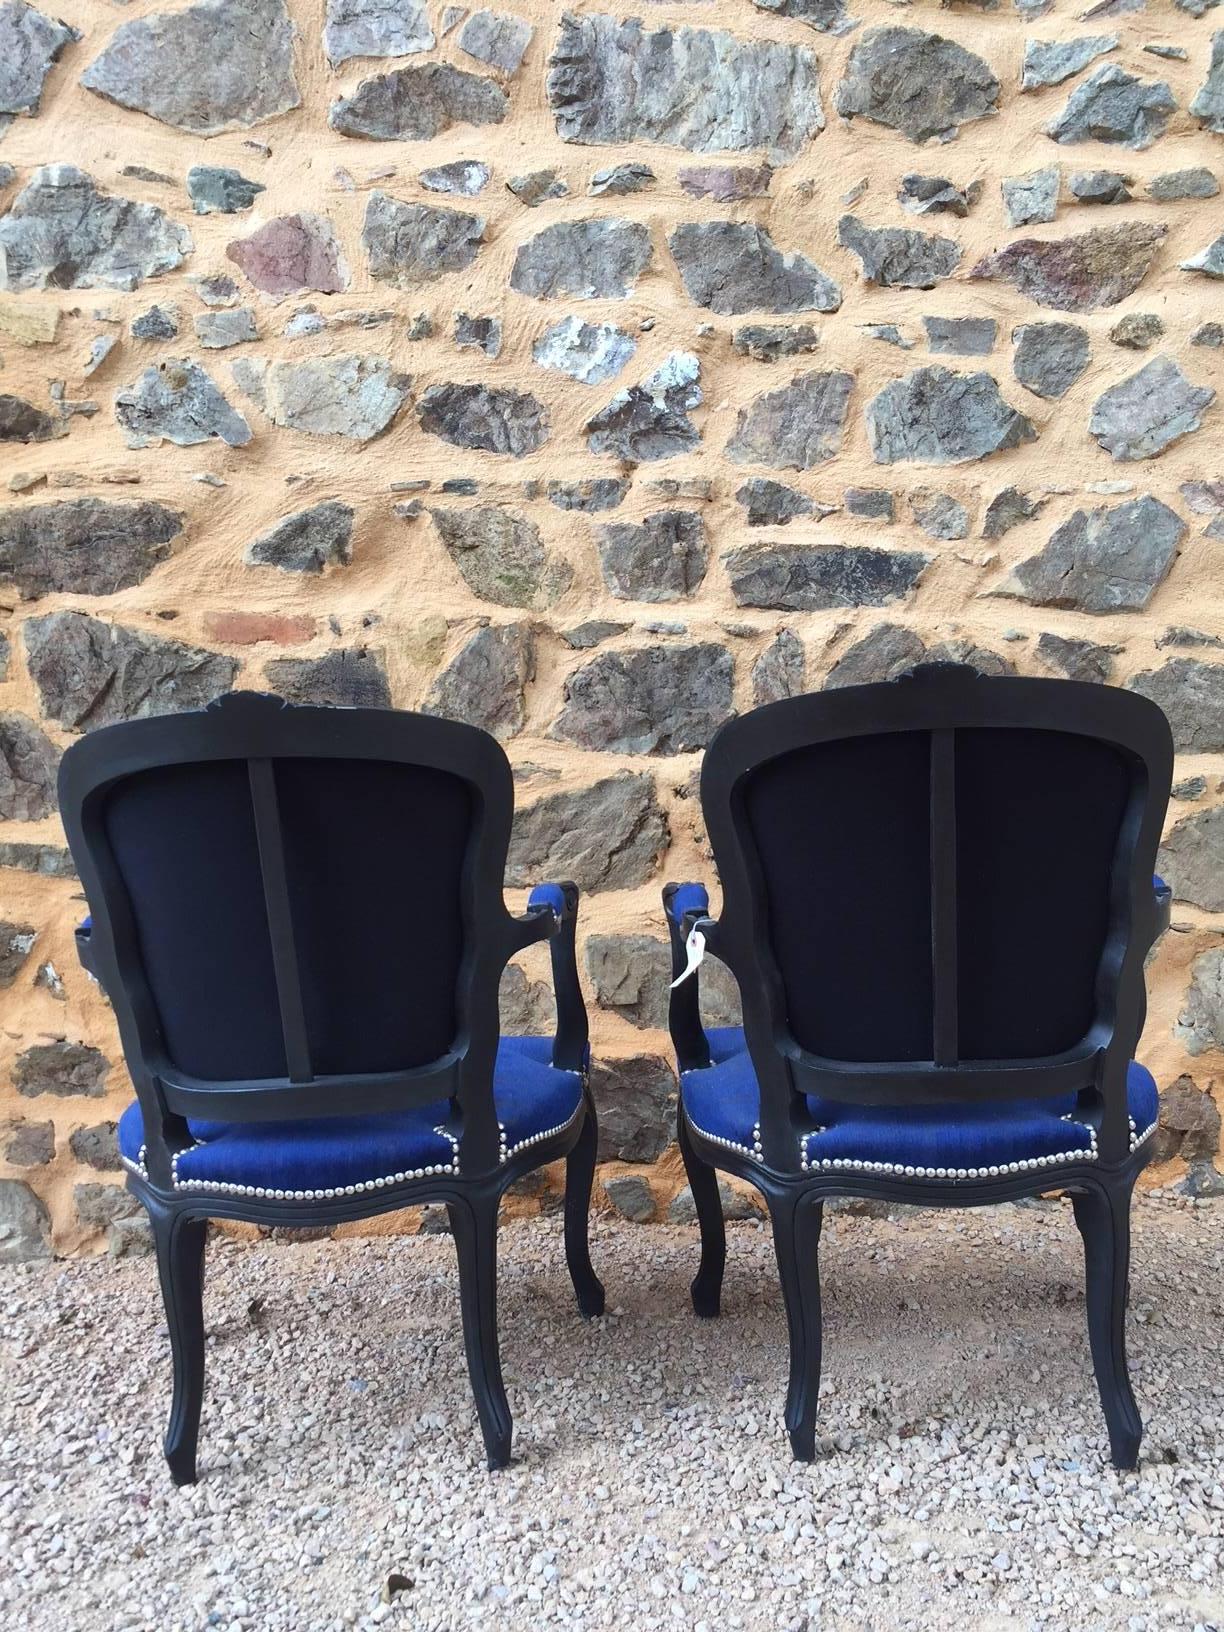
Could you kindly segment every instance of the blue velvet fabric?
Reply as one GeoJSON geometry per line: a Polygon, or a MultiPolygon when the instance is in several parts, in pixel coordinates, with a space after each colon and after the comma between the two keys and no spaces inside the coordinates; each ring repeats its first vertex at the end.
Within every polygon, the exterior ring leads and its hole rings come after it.
{"type": "MultiPolygon", "coordinates": [[[[806,1104],[816,1129],[807,1141],[808,1162],[877,1162],[925,1168],[979,1168],[1024,1162],[1092,1147],[1088,1126],[1075,1120],[1075,1096],[979,1105],[867,1106],[810,1097],[806,1104]]],[[[687,1072],[681,1078],[682,1100],[691,1122],[703,1133],[751,1149],[759,1104],[758,1086],[740,1028],[710,1030],[711,1067],[687,1072]]],[[[1128,1074],[1129,1109],[1137,1131],[1142,1134],[1157,1118],[1159,1095],[1147,1069],[1132,1061],[1128,1074]]]]}
{"type": "MultiPolygon", "coordinates": [[[[442,1101],[426,1107],[357,1117],[335,1116],[294,1121],[190,1124],[195,1146],[178,1157],[177,1179],[282,1191],[315,1191],[367,1184],[392,1175],[453,1162],[454,1145],[438,1128],[449,1119],[449,1103],[442,1101]]],[[[579,1074],[551,1067],[552,1038],[502,1038],[498,1050],[494,1088],[497,1113],[509,1151],[532,1136],[564,1125],[577,1111],[583,1089],[579,1074]]],[[[136,1162],[145,1139],[139,1104],[133,1103],[121,1116],[118,1133],[121,1154],[136,1162]]]]}
{"type": "Polygon", "coordinates": [[[669,912],[674,922],[679,925],[687,912],[694,912],[706,915],[709,910],[709,900],[707,888],[701,883],[685,883],[678,886],[671,900],[669,912]]]}
{"type": "Polygon", "coordinates": [[[544,906],[550,907],[559,920],[564,916],[565,906],[564,892],[558,883],[543,883],[533,888],[529,896],[528,905],[529,910],[544,906]]]}

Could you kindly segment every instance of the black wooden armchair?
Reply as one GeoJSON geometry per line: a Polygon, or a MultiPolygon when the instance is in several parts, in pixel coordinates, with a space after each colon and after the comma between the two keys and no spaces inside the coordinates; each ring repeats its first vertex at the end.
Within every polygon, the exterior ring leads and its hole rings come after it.
{"type": "Polygon", "coordinates": [[[200,712],[122,724],[87,735],[64,754],[60,779],[61,813],[92,913],[78,937],[82,960],[110,995],[137,1098],[118,1126],[127,1181],[151,1217],[173,1352],[174,1396],[164,1450],[176,1483],[193,1482],[203,1389],[202,1281],[206,1223],[211,1216],[274,1225],[328,1225],[429,1201],[446,1203],[458,1254],[465,1349],[490,1468],[508,1461],[513,1427],[500,1371],[496,1323],[496,1240],[499,1197],[523,1173],[566,1156],[565,1249],[581,1311],[601,1314],[604,1293],[588,1259],[587,1217],[598,1135],[587,1082],[587,1023],[574,958],[576,886],[550,883],[533,891],[524,918],[508,915],[501,891],[514,801],[510,767],[496,741],[470,726],[402,712],[294,707],[259,693],[234,693],[200,712]],[[498,980],[509,956],[550,937],[559,1021],[556,1038],[499,1038],[498,980]]]}
{"type": "Polygon", "coordinates": [[[825,1197],[851,1195],[938,1206],[984,1205],[1057,1188],[1070,1192],[1086,1255],[1089,1339],[1115,1466],[1134,1467],[1142,1430],[1127,1371],[1124,1336],[1131,1192],[1159,1114],[1155,1082],[1132,1058],[1145,1019],[1144,958],[1168,918],[1169,894],[1152,872],[1170,787],[1173,745],[1161,710],[1135,693],[1061,681],[985,677],[961,665],[927,665],[897,680],[778,702],[725,725],[707,749],[701,779],[702,808],[724,892],[721,917],[712,920],[703,885],[669,885],[664,892],[677,977],[693,931],[739,980],[744,1029],[702,1031],[695,973],[673,989],[669,1017],[681,1075],[679,1139],[701,1226],[703,1257],[691,1294],[698,1315],[717,1316],[726,1249],[714,1168],[741,1175],[762,1190],[770,1209],[789,1326],[791,1367],[785,1418],[796,1457],[811,1460],[822,1351],[817,1250],[825,1197]]]}

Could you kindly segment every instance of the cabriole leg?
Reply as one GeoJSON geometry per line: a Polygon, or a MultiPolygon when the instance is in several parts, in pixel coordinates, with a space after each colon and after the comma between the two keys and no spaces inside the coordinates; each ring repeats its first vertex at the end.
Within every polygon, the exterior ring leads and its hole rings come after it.
{"type": "Polygon", "coordinates": [[[567,1157],[564,1214],[564,1232],[566,1259],[581,1314],[592,1317],[602,1315],[605,1307],[604,1289],[593,1268],[589,1252],[589,1213],[598,1142],[598,1128],[594,1105],[587,1095],[582,1130],[577,1143],[567,1157]]]}
{"type": "Polygon", "coordinates": [[[468,1367],[490,1470],[503,1467],[510,1461],[512,1421],[501,1373],[497,1332],[496,1279],[498,1196],[448,1203],[448,1212],[458,1257],[462,1319],[468,1367]]]}
{"type": "Polygon", "coordinates": [[[1136,1467],[1143,1428],[1130,1383],[1125,1346],[1125,1318],[1128,1296],[1131,1180],[1101,1188],[1094,1188],[1072,1196],[1076,1224],[1084,1241],[1087,1315],[1093,1364],[1109,1434],[1113,1465],[1122,1470],[1136,1467]]]}
{"type": "Polygon", "coordinates": [[[726,1257],[725,1228],[716,1170],[700,1158],[693,1145],[681,1110],[678,1116],[678,1141],[700,1228],[701,1256],[699,1271],[691,1284],[691,1298],[695,1313],[705,1319],[719,1316],[721,1293],[726,1257]]]}
{"type": "Polygon", "coordinates": [[[775,1247],[788,1323],[790,1350],[790,1370],[785,1419],[795,1459],[810,1462],[815,1456],[815,1430],[822,1357],[822,1332],[818,1256],[823,1210],[819,1199],[787,1196],[769,1198],[775,1247]]]}
{"type": "Polygon", "coordinates": [[[150,1207],[149,1212],[172,1351],[173,1385],[171,1412],[164,1440],[164,1453],[175,1485],[184,1485],[196,1482],[196,1458],[204,1385],[205,1340],[202,1301],[204,1256],[208,1220],[185,1216],[172,1210],[150,1207]]]}

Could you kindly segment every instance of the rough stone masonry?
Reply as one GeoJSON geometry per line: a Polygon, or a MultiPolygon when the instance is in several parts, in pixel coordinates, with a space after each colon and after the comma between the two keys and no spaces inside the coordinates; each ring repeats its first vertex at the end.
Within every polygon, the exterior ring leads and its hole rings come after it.
{"type": "MultiPolygon", "coordinates": [[[[520,802],[507,885],[571,875],[584,887],[583,949],[602,1117],[602,1204],[640,1221],[687,1211],[670,1132],[676,1089],[663,1026],[663,879],[712,874],[694,783],[701,750],[722,721],[762,700],[899,673],[926,654],[1135,688],[1169,711],[1181,755],[1162,866],[1177,892],[1173,929],[1154,957],[1144,1054],[1165,1090],[1161,1177],[1213,1191],[1224,1046],[1224,9],[1213,0],[913,0],[726,0],[570,11],[518,0],[513,13],[410,0],[199,0],[129,16],[100,0],[0,1],[0,1259],[140,1240],[119,1175],[113,1125],[129,1094],[108,1007],[75,964],[71,933],[83,907],[55,813],[55,763],[80,731],[206,702],[233,687],[269,687],[295,699],[419,708],[483,723],[507,745],[520,802]]],[[[545,1030],[552,1015],[542,956],[509,971],[503,993],[508,1028],[545,1030]]],[[[711,1017],[733,1019],[737,996],[724,971],[707,982],[711,1017]]]]}

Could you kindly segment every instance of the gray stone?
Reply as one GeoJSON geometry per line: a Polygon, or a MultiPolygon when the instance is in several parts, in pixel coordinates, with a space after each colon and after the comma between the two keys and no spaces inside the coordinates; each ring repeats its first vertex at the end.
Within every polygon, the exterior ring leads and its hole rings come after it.
{"type": "Polygon", "coordinates": [[[253,435],[245,418],[231,406],[208,374],[189,359],[169,359],[146,369],[132,384],[120,390],[115,397],[115,414],[129,449],[157,447],[166,439],[180,446],[197,445],[216,438],[233,447],[246,445],[253,435]]]}
{"type": "Polygon", "coordinates": [[[235,128],[245,128],[298,106],[301,101],[293,70],[294,27],[282,0],[203,0],[180,11],[154,14],[121,24],[99,57],[81,75],[81,85],[110,101],[196,135],[212,135],[235,128]]]}
{"type": "Polygon", "coordinates": [[[113,1219],[107,1230],[107,1255],[112,1260],[152,1256],[156,1249],[148,1219],[142,1211],[138,1211],[130,1216],[113,1219]]]}
{"type": "Polygon", "coordinates": [[[1173,202],[1191,199],[1216,197],[1220,191],[1220,185],[1213,171],[1201,166],[1159,174],[1148,183],[1147,191],[1151,197],[1161,202],[1173,202]]]}
{"type": "Polygon", "coordinates": [[[254,312],[249,308],[244,307],[234,309],[196,314],[193,319],[193,329],[203,349],[228,349],[233,346],[256,341],[259,337],[254,312]]]}
{"type": "MultiPolygon", "coordinates": [[[[718,1181],[718,1192],[723,1218],[728,1221],[739,1221],[763,1217],[764,1204],[756,1199],[751,1192],[737,1190],[721,1177],[718,1181]]],[[[675,1196],[669,1205],[666,1216],[668,1224],[694,1224],[697,1220],[696,1206],[690,1186],[686,1185],[675,1196]]]]}
{"type": "Polygon", "coordinates": [[[1224,806],[1214,806],[1191,814],[1177,823],[1162,844],[1157,859],[1158,874],[1172,887],[1175,898],[1210,912],[1224,912],[1224,806]]]}
{"type": "Polygon", "coordinates": [[[199,299],[209,308],[220,309],[236,306],[241,298],[238,286],[231,278],[219,274],[204,277],[194,276],[189,279],[199,299]]]}
{"type": "Polygon", "coordinates": [[[0,924],[0,990],[10,988],[26,962],[37,938],[35,926],[2,920],[0,924]]]}
{"type": "Polygon", "coordinates": [[[1217,948],[1203,953],[1196,958],[1192,967],[1192,978],[1185,1005],[1174,1028],[1175,1039],[1194,1057],[1224,1046],[1224,949],[1217,948]]]}
{"type": "Polygon", "coordinates": [[[328,500],[288,516],[254,539],[247,547],[245,559],[252,564],[272,565],[290,572],[319,574],[328,566],[347,566],[351,561],[351,543],[354,509],[340,500],[328,500]]]}
{"type": "Polygon", "coordinates": [[[966,638],[939,643],[929,648],[924,659],[928,664],[951,663],[970,666],[981,674],[999,676],[1015,675],[1016,671],[1013,664],[993,651],[975,644],[966,638]]]}
{"type": "Polygon", "coordinates": [[[1162,224],[1130,222],[1059,239],[1020,239],[977,263],[968,276],[1008,282],[1039,305],[1067,311],[1086,312],[1117,304],[1136,290],[1151,267],[1168,229],[1162,224]]]}
{"type": "Polygon", "coordinates": [[[722,203],[736,202],[764,196],[769,192],[774,172],[769,163],[758,165],[706,165],[681,168],[676,176],[680,187],[687,197],[711,200],[722,203]]]}
{"type": "Polygon", "coordinates": [[[1048,134],[1059,143],[1075,143],[1092,140],[1120,144],[1132,149],[1147,149],[1162,135],[1177,104],[1166,82],[1146,82],[1113,63],[1101,67],[1086,81],[1074,89],[1060,115],[1046,127],[1048,134]]]}
{"type": "Polygon", "coordinates": [[[422,706],[423,712],[478,725],[500,740],[507,740],[520,732],[525,721],[525,686],[534,674],[534,643],[529,625],[522,623],[482,628],[469,638],[450,663],[436,678],[422,706]]]}
{"type": "Polygon", "coordinates": [[[853,215],[845,215],[839,220],[838,243],[859,257],[864,281],[886,287],[930,289],[955,270],[962,256],[961,246],[951,239],[906,228],[870,228],[853,215]]]}
{"type": "Polygon", "coordinates": [[[484,218],[464,212],[403,202],[382,191],[373,192],[367,205],[362,230],[362,244],[368,255],[371,278],[403,289],[425,285],[448,273],[463,270],[473,262],[479,251],[485,228],[484,218]]]}
{"type": "Polygon", "coordinates": [[[884,520],[890,522],[894,519],[895,511],[894,494],[888,490],[861,488],[847,488],[842,496],[847,513],[858,517],[884,520]]]}
{"type": "Polygon", "coordinates": [[[1172,729],[1175,747],[1179,753],[1224,752],[1224,666],[1190,658],[1172,658],[1159,669],[1140,672],[1128,682],[1128,687],[1151,699],[1162,708],[1172,729]]]}
{"type": "Polygon", "coordinates": [[[1060,399],[1082,375],[1092,358],[1089,332],[1078,325],[1062,322],[1043,322],[1019,326],[1013,332],[1014,352],[1013,371],[1017,380],[1035,394],[1047,399],[1060,399]]]}
{"type": "Polygon", "coordinates": [[[606,524],[595,529],[602,573],[607,587],[615,598],[658,603],[675,601],[691,595],[702,584],[708,562],[702,517],[693,511],[669,510],[648,515],[641,524],[627,522],[606,524]]]}
{"type": "Polygon", "coordinates": [[[61,1039],[51,1042],[34,1044],[18,1055],[12,1069],[13,1085],[19,1095],[30,1098],[39,1096],[100,1098],[105,1095],[110,1063],[98,1049],[93,1046],[61,1039]]]}
{"type": "Polygon", "coordinates": [[[510,277],[511,287],[520,293],[538,298],[626,298],[651,260],[650,234],[644,224],[613,218],[555,222],[518,247],[510,277]]]}
{"type": "Polygon", "coordinates": [[[9,869],[46,877],[65,878],[77,878],[77,873],[70,854],[65,847],[42,843],[0,842],[0,869],[9,869]]]}
{"type": "MultiPolygon", "coordinates": [[[[1153,1139],[1152,1160],[1157,1164],[1178,1158],[1191,1163],[1200,1162],[1209,1163],[1220,1147],[1221,1116],[1210,1093],[1199,1088],[1190,1076],[1182,1075],[1160,1093],[1158,1129],[1153,1139]]],[[[1221,1194],[1217,1173],[1214,1191],[1221,1194]]]]}
{"type": "Polygon", "coordinates": [[[1056,218],[1061,176],[1059,166],[1053,165],[1018,176],[1002,178],[1001,187],[1007,223],[1010,227],[1051,222],[1056,218]]]}
{"type": "Polygon", "coordinates": [[[1082,639],[1060,636],[1049,631],[1042,631],[1035,650],[1039,659],[1067,679],[1092,683],[1108,683],[1113,675],[1117,648],[1101,645],[1082,639]]]}
{"type": "Polygon", "coordinates": [[[805,324],[791,326],[754,324],[741,327],[733,331],[732,346],[735,354],[771,363],[784,358],[815,351],[819,343],[819,332],[813,325],[805,324]]]}
{"type": "Polygon", "coordinates": [[[354,58],[379,58],[403,56],[432,49],[436,42],[424,0],[327,0],[323,37],[324,50],[332,67],[354,58]]]}
{"type": "Polygon", "coordinates": [[[826,677],[823,689],[839,689],[843,687],[892,680],[922,662],[926,655],[926,648],[920,637],[913,631],[898,625],[880,624],[846,651],[826,677]]]}
{"type": "Polygon", "coordinates": [[[753,702],[756,707],[802,694],[805,688],[806,656],[802,641],[791,630],[783,629],[754,662],[751,672],[753,702]]]}
{"type": "Polygon", "coordinates": [[[670,352],[659,367],[636,384],[621,391],[585,424],[590,452],[609,452],[630,463],[649,462],[687,452],[698,445],[701,434],[688,415],[702,401],[699,360],[691,352],[670,352]]]}
{"type": "Polygon", "coordinates": [[[547,78],[547,92],[559,135],[566,141],[588,145],[654,141],[700,152],[760,149],[781,162],[794,158],[823,127],[817,58],[811,50],[770,39],[744,39],[726,32],[679,26],[650,31],[639,19],[563,12],[547,78]]]}
{"type": "Polygon", "coordinates": [[[1094,404],[1089,430],[1100,446],[1120,462],[1153,458],[1186,435],[1201,428],[1203,411],[1213,402],[1216,394],[1212,388],[1193,386],[1172,357],[1159,356],[1131,376],[1104,391],[1094,404]]]}
{"type": "Polygon", "coordinates": [[[950,495],[922,489],[910,494],[910,504],[915,521],[929,537],[946,542],[966,538],[969,530],[969,514],[965,507],[950,495]]]}
{"type": "Polygon", "coordinates": [[[274,425],[314,435],[337,435],[365,442],[381,434],[393,421],[409,395],[410,379],[394,370],[387,358],[369,355],[345,354],[296,361],[240,359],[231,365],[236,381],[274,425]]]}
{"type": "Polygon", "coordinates": [[[733,664],[729,651],[713,642],[601,652],[567,677],[564,706],[553,727],[552,735],[586,748],[622,753],[655,754],[689,753],[706,746],[716,729],[733,713],[733,664]]]}
{"type": "Polygon", "coordinates": [[[542,608],[553,604],[569,585],[573,573],[565,562],[549,561],[536,524],[518,512],[493,503],[464,509],[434,508],[429,511],[446,550],[470,590],[479,597],[502,606],[542,608]]]}
{"type": "Polygon", "coordinates": [[[53,1160],[55,1152],[55,1126],[53,1122],[10,1121],[0,1129],[0,1136],[3,1140],[3,1158],[11,1166],[24,1167],[45,1166],[53,1160]]]}
{"type": "Polygon", "coordinates": [[[947,178],[912,173],[903,176],[897,194],[898,201],[907,212],[919,215],[947,213],[963,219],[981,195],[981,182],[975,181],[961,189],[947,178]]]}
{"type": "Polygon", "coordinates": [[[1095,205],[1110,205],[1131,202],[1134,197],[1129,190],[1134,178],[1107,169],[1084,172],[1073,172],[1068,179],[1068,189],[1077,202],[1095,205]]]}
{"type": "MultiPolygon", "coordinates": [[[[1179,269],[1198,272],[1212,279],[1224,279],[1224,232],[1194,257],[1179,263],[1179,269]]],[[[0,232],[4,224],[0,223],[0,232]]]]}
{"type": "Polygon", "coordinates": [[[556,1025],[556,1006],[552,990],[547,982],[530,980],[522,968],[512,962],[504,969],[499,986],[500,1031],[502,1035],[521,1036],[553,1035],[556,1025]]]}
{"type": "Polygon", "coordinates": [[[555,168],[549,168],[510,177],[505,184],[507,188],[521,203],[530,208],[568,195],[570,191],[568,184],[555,168]]]}
{"type": "Polygon", "coordinates": [[[188,169],[187,178],[188,195],[197,214],[223,213],[228,214],[241,212],[252,207],[258,194],[266,190],[265,185],[247,179],[236,169],[216,166],[196,165],[188,169]]]}
{"type": "Polygon", "coordinates": [[[917,144],[935,137],[946,141],[957,135],[961,125],[996,113],[1000,83],[987,63],[952,40],[920,30],[889,26],[870,30],[855,44],[836,98],[837,111],[848,119],[859,115],[903,133],[917,144]]]}
{"type": "Polygon", "coordinates": [[[423,394],[417,410],[422,429],[455,446],[520,457],[538,450],[549,438],[549,422],[546,407],[530,393],[482,385],[457,383],[433,385],[423,394]]]}
{"type": "Polygon", "coordinates": [[[798,375],[780,389],[760,395],[739,412],[736,430],[726,448],[727,456],[738,463],[756,463],[779,469],[808,469],[839,454],[855,377],[844,371],[822,371],[798,375]]]}
{"type": "Polygon", "coordinates": [[[546,878],[570,878],[584,891],[635,888],[650,881],[669,842],[669,825],[657,797],[653,778],[647,774],[624,770],[584,788],[549,794],[529,805],[516,807],[505,880],[509,887],[529,887],[546,878]]]}
{"type": "MultiPolygon", "coordinates": [[[[671,956],[667,941],[645,934],[593,934],[586,940],[585,955],[588,975],[598,1006],[617,1014],[639,1029],[660,1030],[667,1028],[671,956]]],[[[705,1024],[716,1028],[742,1024],[738,988],[727,967],[711,957],[701,968],[701,1012],[705,1024]]]]}
{"type": "Polygon", "coordinates": [[[963,355],[987,355],[993,350],[997,336],[997,322],[992,318],[950,318],[926,316],[923,321],[929,349],[935,353],[963,355]]]}
{"type": "MultiPolygon", "coordinates": [[[[736,491],[735,498],[746,511],[745,522],[749,527],[766,526],[786,526],[793,518],[809,516],[816,513],[817,506],[808,496],[781,483],[765,478],[751,478],[736,491]]],[[[821,515],[828,513],[822,507],[821,515]]]]}
{"type": "Polygon", "coordinates": [[[51,18],[19,0],[8,0],[0,6],[0,115],[37,114],[46,78],[65,48],[82,37],[79,31],[61,20],[51,18]]]}
{"type": "Polygon", "coordinates": [[[380,658],[367,648],[338,648],[318,658],[283,658],[267,663],[265,677],[271,691],[293,703],[320,706],[390,708],[392,704],[387,677],[380,658]]]}
{"type": "Polygon", "coordinates": [[[353,96],[337,100],[329,110],[329,125],[342,135],[379,140],[430,140],[456,125],[479,126],[503,123],[509,110],[509,99],[502,87],[492,80],[438,61],[396,69],[361,82],[353,96]]]}
{"type": "Polygon", "coordinates": [[[655,184],[657,176],[650,166],[636,160],[594,172],[591,178],[588,190],[591,196],[624,196],[647,190],[655,184]]]}
{"type": "Polygon", "coordinates": [[[50,1221],[44,1204],[25,1183],[12,1179],[0,1180],[0,1263],[7,1264],[43,1261],[52,1257],[50,1221]]]}
{"type": "Polygon", "coordinates": [[[1213,34],[1211,54],[1207,76],[1191,102],[1189,110],[1204,128],[1214,133],[1224,135],[1224,29],[1213,34]]]}
{"type": "Polygon", "coordinates": [[[641,1176],[622,1174],[603,1180],[603,1189],[608,1201],[619,1215],[633,1222],[644,1223],[652,1221],[656,1211],[656,1201],[649,1183],[641,1176]]]}
{"type": "Polygon", "coordinates": [[[624,368],[636,352],[636,343],[630,335],[612,323],[591,323],[571,314],[550,327],[533,345],[532,357],[539,366],[561,372],[584,384],[601,384],[612,378],[624,368]]]}
{"type": "Polygon", "coordinates": [[[591,619],[583,622],[567,630],[562,631],[562,637],[567,645],[573,650],[589,650],[609,639],[624,633],[632,626],[628,623],[601,619],[591,619]]]}
{"type": "Polygon", "coordinates": [[[1224,346],[1224,324],[1218,323],[1207,323],[1195,328],[1190,337],[1190,345],[1218,349],[1224,346]]]}
{"type": "Polygon", "coordinates": [[[1011,528],[1035,517],[1044,506],[1045,500],[1032,497],[1014,486],[1009,486],[998,493],[988,505],[983,524],[982,537],[989,539],[996,539],[1005,535],[1011,528]]]}
{"type": "Polygon", "coordinates": [[[1169,571],[1187,527],[1178,515],[1157,499],[1145,496],[1113,506],[1076,511],[1054,531],[1041,553],[1019,563],[997,593],[1017,596],[1035,605],[1067,608],[1094,614],[1144,610],[1169,571]]]}
{"type": "Polygon", "coordinates": [[[550,481],[547,490],[548,500],[559,509],[594,513],[616,508],[623,502],[630,489],[629,480],[620,478],[600,477],[573,482],[550,481]]]}
{"type": "Polygon", "coordinates": [[[857,26],[857,20],[849,15],[848,0],[753,0],[753,4],[763,11],[802,22],[819,32],[836,36],[847,33],[857,26]]]}
{"type": "Polygon", "coordinates": [[[459,48],[467,55],[507,76],[512,76],[520,67],[534,32],[532,25],[523,19],[482,9],[470,16],[464,24],[458,37],[459,48]]]}
{"type": "Polygon", "coordinates": [[[180,332],[181,320],[178,307],[172,304],[162,305],[155,304],[133,318],[130,328],[132,338],[140,340],[159,340],[176,338],[180,332]]]}
{"type": "Polygon", "coordinates": [[[1116,34],[1083,36],[1062,40],[1026,39],[1020,86],[1022,92],[1060,84],[1079,73],[1098,57],[1118,48],[1120,36],[1116,34]]]}
{"type": "Polygon", "coordinates": [[[457,349],[475,349],[492,358],[498,357],[502,349],[503,331],[501,319],[494,316],[478,316],[459,311],[455,315],[454,341],[457,349]]]}
{"type": "Polygon", "coordinates": [[[102,1183],[87,1183],[74,1186],[73,1197],[79,1222],[84,1226],[97,1229],[106,1228],[121,1220],[136,1217],[140,1210],[140,1202],[121,1185],[102,1183]]]}
{"type": "Polygon", "coordinates": [[[1110,341],[1125,349],[1146,350],[1165,334],[1165,324],[1155,313],[1129,313],[1112,326],[1109,332],[1110,341]]]}
{"type": "Polygon", "coordinates": [[[0,443],[19,443],[29,445],[59,438],[67,432],[67,422],[63,418],[49,414],[23,398],[0,392],[0,443]]]}
{"type": "Polygon", "coordinates": [[[769,233],[752,222],[723,221],[683,222],[670,234],[669,247],[681,274],[687,294],[698,305],[723,316],[757,310],[778,313],[814,310],[824,312],[837,311],[843,298],[839,286],[802,254],[779,251],[769,233]]]}
{"type": "Polygon", "coordinates": [[[874,459],[881,464],[909,461],[931,464],[968,463],[1037,439],[1037,433],[1030,421],[1006,403],[994,378],[986,373],[960,374],[939,366],[928,366],[887,384],[868,404],[866,413],[869,438],[874,459]]]}
{"type": "Polygon", "coordinates": [[[119,505],[106,499],[65,499],[59,503],[37,504],[0,511],[0,586],[16,586],[28,602],[50,593],[80,596],[110,596],[145,581],[156,566],[170,555],[170,545],[183,531],[183,515],[149,499],[119,505]]]}
{"type": "Polygon", "coordinates": [[[157,207],[101,193],[91,176],[71,165],[58,164],[39,167],[0,220],[0,290],[91,288],[135,289],[146,279],[156,277],[176,269],[193,247],[190,233],[157,207]]]}
{"type": "Polygon", "coordinates": [[[871,340],[892,345],[904,350],[913,349],[915,342],[906,336],[896,324],[861,324],[866,337],[871,340]]]}
{"type": "Polygon", "coordinates": [[[69,1144],[72,1155],[79,1161],[99,1171],[120,1171],[122,1167],[117,1140],[117,1124],[113,1121],[104,1121],[98,1124],[76,1128],[70,1133],[69,1144]]]}
{"type": "Polygon", "coordinates": [[[469,197],[478,195],[487,186],[492,174],[490,167],[483,162],[472,160],[461,160],[422,170],[418,178],[422,186],[431,191],[469,197]]]}
{"type": "Polygon", "coordinates": [[[911,593],[934,558],[922,551],[891,551],[868,546],[767,544],[732,550],[725,557],[732,594],[738,606],[790,611],[814,611],[861,606],[885,606],[911,593]]]}
{"type": "Polygon", "coordinates": [[[17,713],[0,712],[0,821],[28,821],[41,819],[56,808],[56,777],[60,755],[54,745],[32,721],[17,713]]]}
{"type": "Polygon", "coordinates": [[[239,666],[233,658],[107,623],[74,611],[61,611],[26,620],[24,636],[30,673],[38,689],[44,714],[69,730],[89,729],[127,719],[149,717],[203,707],[231,689],[239,666]]]}
{"type": "Polygon", "coordinates": [[[1173,783],[1169,794],[1173,800],[1193,801],[1202,797],[1207,789],[1207,780],[1205,776],[1200,775],[1180,779],[1173,783]]]}
{"type": "Polygon", "coordinates": [[[654,1162],[664,1152],[674,1135],[677,1082],[669,1065],[660,1056],[646,1054],[625,1058],[603,1060],[592,1067],[590,1085],[596,1108],[599,1128],[598,1161],[654,1162]]]}

